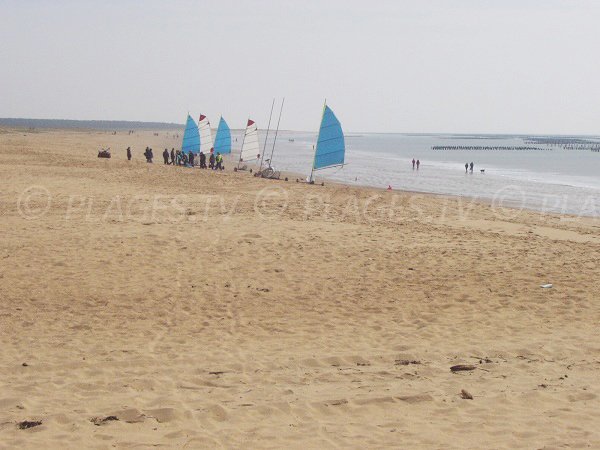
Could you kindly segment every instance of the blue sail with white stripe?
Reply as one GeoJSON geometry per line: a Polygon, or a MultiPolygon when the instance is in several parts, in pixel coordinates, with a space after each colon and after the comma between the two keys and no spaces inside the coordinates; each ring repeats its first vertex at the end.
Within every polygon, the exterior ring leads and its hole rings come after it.
{"type": "Polygon", "coordinates": [[[215,139],[214,146],[214,151],[223,154],[227,154],[231,153],[231,134],[230,129],[228,125],[225,120],[221,117],[218,127],[215,139]]]}
{"type": "Polygon", "coordinates": [[[198,128],[195,122],[192,117],[188,114],[186,126],[182,142],[182,152],[187,154],[191,151],[196,154],[198,154],[200,150],[200,137],[198,128]]]}
{"type": "Polygon", "coordinates": [[[343,165],[345,157],[345,142],[341,124],[331,109],[325,104],[316,147],[313,165],[313,170],[321,169],[333,166],[343,165]]]}

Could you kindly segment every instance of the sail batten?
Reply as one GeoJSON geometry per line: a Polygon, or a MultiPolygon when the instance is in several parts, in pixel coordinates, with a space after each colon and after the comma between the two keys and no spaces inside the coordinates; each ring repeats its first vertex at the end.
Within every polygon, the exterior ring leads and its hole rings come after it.
{"type": "Polygon", "coordinates": [[[215,139],[214,146],[215,151],[222,154],[226,154],[231,153],[231,134],[230,129],[228,125],[225,120],[221,117],[217,131],[215,139]]]}
{"type": "Polygon", "coordinates": [[[313,166],[313,170],[322,169],[333,166],[343,165],[345,157],[345,142],[341,124],[331,109],[325,104],[315,152],[313,166]]]}
{"type": "Polygon", "coordinates": [[[243,139],[243,142],[240,154],[240,162],[246,162],[254,160],[258,158],[260,153],[260,148],[257,125],[253,120],[249,119],[247,125],[243,139]]]}
{"type": "Polygon", "coordinates": [[[188,114],[185,131],[183,136],[182,143],[182,151],[186,153],[192,152],[197,154],[200,150],[200,137],[198,128],[195,122],[192,117],[188,114]]]}
{"type": "Polygon", "coordinates": [[[198,126],[200,134],[201,144],[201,148],[204,153],[209,153],[213,148],[213,142],[211,128],[210,123],[207,117],[203,115],[200,115],[198,126]]]}

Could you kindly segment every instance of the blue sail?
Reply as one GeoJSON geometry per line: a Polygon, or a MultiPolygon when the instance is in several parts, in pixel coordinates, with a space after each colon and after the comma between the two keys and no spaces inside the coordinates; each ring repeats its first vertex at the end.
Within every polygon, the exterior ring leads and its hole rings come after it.
{"type": "Polygon", "coordinates": [[[345,144],[343,132],[339,121],[331,109],[325,105],[314,157],[313,169],[319,169],[331,166],[340,165],[344,164],[345,152],[345,144]]]}
{"type": "Polygon", "coordinates": [[[198,128],[195,122],[189,114],[188,114],[185,132],[184,133],[182,143],[182,151],[189,154],[189,150],[196,154],[200,152],[200,137],[198,128]]]}
{"type": "Polygon", "coordinates": [[[231,153],[231,136],[230,129],[225,120],[221,117],[218,127],[215,139],[214,146],[214,151],[223,154],[227,154],[231,153]]]}

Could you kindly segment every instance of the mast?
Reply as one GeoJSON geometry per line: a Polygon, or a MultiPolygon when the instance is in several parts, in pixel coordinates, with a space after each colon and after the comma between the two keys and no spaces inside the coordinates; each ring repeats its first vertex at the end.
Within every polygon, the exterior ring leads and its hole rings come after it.
{"type": "MultiPolygon", "coordinates": [[[[248,126],[245,127],[242,144],[240,151],[240,155],[238,163],[238,168],[239,170],[242,159],[242,152],[244,147],[245,137],[246,139],[247,130],[248,126]]],[[[249,119],[249,117],[247,122],[248,124],[249,119]]]]}
{"type": "Polygon", "coordinates": [[[278,121],[273,143],[272,150],[270,157],[270,162],[272,165],[272,159],[275,147],[275,145],[278,133],[282,111],[284,105],[285,97],[282,100],[278,121]]]}
{"type": "Polygon", "coordinates": [[[272,106],[269,119],[268,124],[267,132],[265,137],[265,141],[262,154],[261,153],[261,158],[260,162],[259,173],[262,169],[262,167],[264,158],[264,154],[266,150],[268,135],[269,133],[271,120],[275,101],[274,97],[272,104],[272,106]]]}
{"type": "Polygon", "coordinates": [[[310,177],[309,179],[309,183],[313,183],[313,176],[315,168],[316,156],[316,152],[320,136],[321,126],[324,117],[326,105],[326,98],[324,102],[323,109],[321,123],[319,126],[319,132],[317,138],[317,144],[313,146],[314,151],[315,149],[313,160],[310,177]]]}

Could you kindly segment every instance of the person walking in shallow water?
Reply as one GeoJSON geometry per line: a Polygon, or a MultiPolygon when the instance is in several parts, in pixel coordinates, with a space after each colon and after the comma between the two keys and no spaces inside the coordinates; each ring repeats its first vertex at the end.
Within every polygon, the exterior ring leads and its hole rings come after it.
{"type": "Polygon", "coordinates": [[[412,166],[413,170],[415,170],[415,166],[416,162],[414,158],[412,160],[412,166]]]}
{"type": "Polygon", "coordinates": [[[470,164],[470,173],[473,173],[474,168],[474,164],[472,161],[470,164]]]}
{"type": "Polygon", "coordinates": [[[469,172],[468,171],[469,165],[469,163],[465,163],[465,173],[469,172]]]}
{"type": "Polygon", "coordinates": [[[416,167],[418,171],[419,170],[420,164],[420,160],[417,159],[416,163],[416,167]]]}

